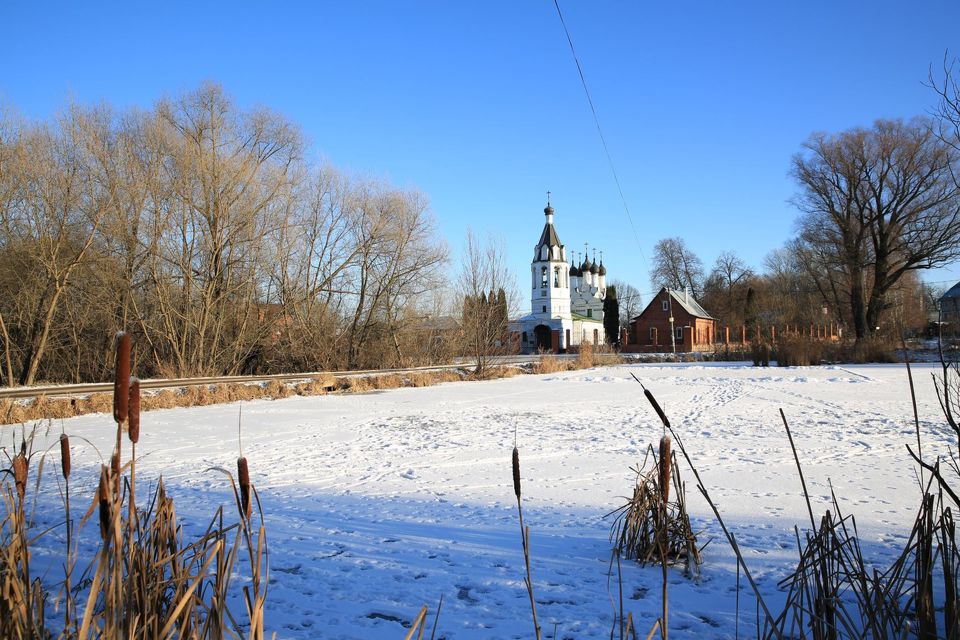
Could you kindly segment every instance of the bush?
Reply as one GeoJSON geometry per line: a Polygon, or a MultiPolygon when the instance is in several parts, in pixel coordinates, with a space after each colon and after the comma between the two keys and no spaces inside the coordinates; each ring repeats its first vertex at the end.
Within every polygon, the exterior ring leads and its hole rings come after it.
{"type": "Polygon", "coordinates": [[[778,342],[775,355],[778,365],[782,367],[791,366],[807,366],[820,364],[823,359],[826,350],[823,342],[798,335],[783,335],[778,342]]]}

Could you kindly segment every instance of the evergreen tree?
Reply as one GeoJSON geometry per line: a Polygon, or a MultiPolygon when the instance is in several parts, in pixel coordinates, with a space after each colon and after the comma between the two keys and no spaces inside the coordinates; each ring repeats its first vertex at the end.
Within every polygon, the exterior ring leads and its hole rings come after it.
{"type": "Polygon", "coordinates": [[[617,298],[616,288],[613,286],[608,286],[606,290],[606,296],[604,300],[603,308],[604,318],[603,322],[608,344],[613,345],[619,344],[620,335],[619,312],[619,302],[617,298]]]}

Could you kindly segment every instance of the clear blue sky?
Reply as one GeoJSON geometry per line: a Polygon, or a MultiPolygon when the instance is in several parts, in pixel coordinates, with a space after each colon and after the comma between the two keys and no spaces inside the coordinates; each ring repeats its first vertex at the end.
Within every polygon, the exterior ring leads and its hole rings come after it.
{"type": "MultiPolygon", "coordinates": [[[[301,125],[317,158],[425,192],[456,257],[467,228],[501,236],[521,286],[526,283],[532,249],[542,227],[545,191],[552,190],[558,233],[568,247],[601,247],[610,278],[623,279],[648,292],[648,262],[657,239],[681,235],[709,268],[719,252],[732,248],[754,267],[791,236],[796,213],[788,201],[797,188],[788,174],[790,159],[810,133],[870,124],[874,119],[922,115],[934,105],[934,94],[922,85],[930,64],[939,64],[946,50],[960,55],[960,4],[957,0],[841,2],[561,2],[639,237],[638,246],[619,198],[552,0],[497,2],[205,2],[183,3],[29,2],[9,0],[0,7],[0,98],[32,118],[46,118],[68,100],[147,106],[161,96],[195,88],[204,80],[218,81],[243,107],[263,102],[301,125]]],[[[960,265],[923,274],[927,281],[960,281],[960,265]]]]}

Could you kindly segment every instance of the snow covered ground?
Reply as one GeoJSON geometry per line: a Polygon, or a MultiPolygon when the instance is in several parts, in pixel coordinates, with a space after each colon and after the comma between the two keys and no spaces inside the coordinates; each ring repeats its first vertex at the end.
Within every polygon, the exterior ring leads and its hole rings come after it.
{"type": "MultiPolygon", "coordinates": [[[[544,637],[595,638],[609,637],[617,588],[608,584],[610,513],[632,489],[632,466],[661,435],[661,427],[631,372],[653,391],[683,439],[728,525],[732,528],[770,605],[778,605],[777,582],[791,571],[797,557],[794,526],[807,527],[809,519],[778,408],[783,408],[791,425],[813,501],[820,514],[829,506],[830,480],[847,512],[855,515],[866,555],[883,568],[904,541],[918,506],[919,488],[904,445],[915,440],[905,368],[897,365],[762,369],[739,364],[636,365],[358,394],[250,402],[242,406],[243,449],[266,512],[271,568],[266,627],[280,638],[399,638],[422,605],[444,600],[437,635],[448,639],[533,637],[510,466],[515,429],[520,450],[526,522],[531,528],[532,569],[544,637]]],[[[163,477],[187,527],[204,526],[217,505],[231,502],[226,479],[209,467],[236,468],[239,404],[151,412],[143,415],[137,479],[163,477]]],[[[691,516],[703,542],[711,538],[699,582],[670,573],[670,629],[674,637],[733,637],[736,619],[734,558],[706,504],[696,493],[691,472],[683,465],[691,516]]],[[[93,415],[63,421],[63,427],[74,439],[75,492],[92,492],[101,462],[76,436],[83,436],[107,456],[115,433],[109,415],[93,415]]],[[[660,611],[660,571],[623,563],[624,603],[645,633],[660,611]]],[[[925,448],[943,450],[949,441],[933,390],[930,364],[914,368],[925,448]]],[[[739,616],[741,631],[754,629],[756,604],[742,582],[739,616]]],[[[59,422],[51,427],[50,444],[60,431],[59,422]]],[[[95,524],[84,535],[96,537],[95,524]]]]}

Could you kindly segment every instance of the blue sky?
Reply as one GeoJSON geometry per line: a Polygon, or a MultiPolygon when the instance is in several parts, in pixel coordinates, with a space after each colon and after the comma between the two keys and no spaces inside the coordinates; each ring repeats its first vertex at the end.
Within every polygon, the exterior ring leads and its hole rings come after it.
{"type": "MultiPolygon", "coordinates": [[[[468,226],[478,233],[499,235],[520,283],[526,282],[532,250],[542,228],[545,191],[552,190],[558,233],[567,246],[602,248],[610,278],[626,280],[648,293],[648,262],[657,239],[681,235],[709,268],[720,251],[735,250],[754,267],[791,236],[797,211],[788,202],[797,189],[789,174],[790,158],[811,133],[868,125],[875,119],[918,116],[934,106],[934,94],[922,85],[930,63],[939,64],[946,50],[960,54],[960,1],[917,2],[561,2],[634,222],[638,243],[625,214],[552,1],[477,2],[154,3],[8,2],[0,7],[0,98],[32,118],[47,118],[68,100],[147,106],[160,97],[195,88],[204,80],[219,81],[240,105],[266,104],[300,125],[311,142],[310,153],[344,168],[422,190],[430,199],[441,230],[457,256],[468,226]]],[[[929,281],[960,281],[960,265],[922,274],[929,281]]]]}

